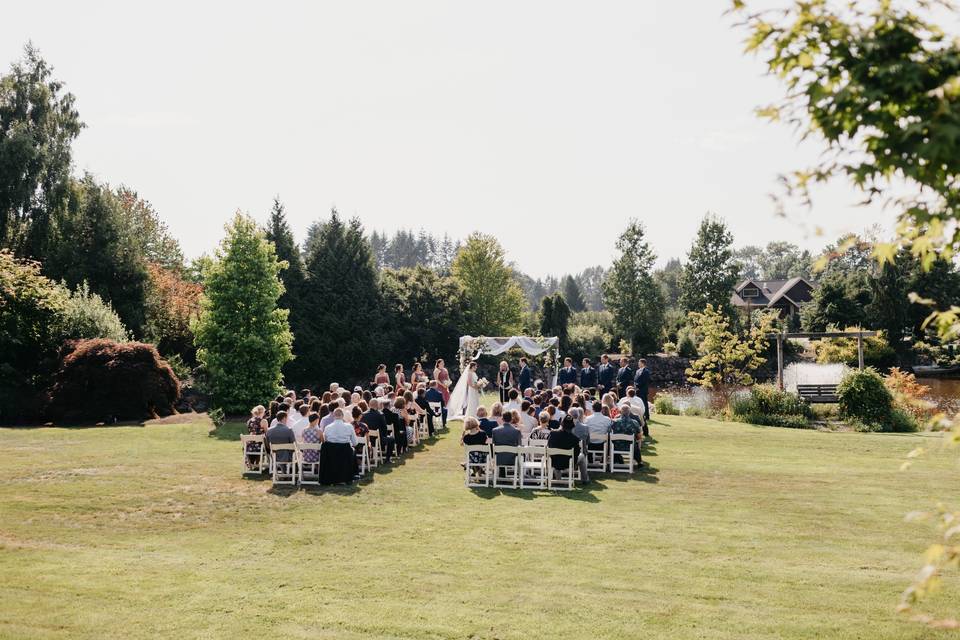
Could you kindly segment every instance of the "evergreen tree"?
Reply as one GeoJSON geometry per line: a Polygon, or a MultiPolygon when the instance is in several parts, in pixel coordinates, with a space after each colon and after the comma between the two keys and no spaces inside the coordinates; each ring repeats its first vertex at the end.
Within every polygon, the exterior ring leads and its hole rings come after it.
{"type": "Polygon", "coordinates": [[[556,293],[552,295],[544,297],[542,301],[539,315],[540,325],[540,335],[547,337],[554,336],[558,338],[560,353],[566,353],[569,346],[569,320],[571,311],[562,294],[556,293]]]}
{"type": "Polygon", "coordinates": [[[479,233],[473,233],[459,251],[452,265],[452,275],[465,290],[468,303],[466,330],[468,334],[490,336],[511,335],[517,332],[522,324],[522,311],[526,306],[523,294],[513,275],[511,268],[505,262],[503,249],[495,237],[479,233]]]}
{"type": "Polygon", "coordinates": [[[0,78],[0,248],[9,248],[17,254],[44,259],[54,213],[59,209],[70,184],[71,145],[83,126],[74,107],[75,98],[71,93],[63,92],[63,84],[52,78],[52,69],[42,58],[38,50],[28,42],[22,59],[14,63],[9,73],[0,78]]]}
{"type": "Polygon", "coordinates": [[[334,208],[328,220],[315,222],[309,229],[304,248],[306,285],[300,297],[302,316],[298,321],[298,350],[295,368],[298,383],[325,384],[336,381],[346,384],[352,381],[365,380],[381,357],[382,306],[379,289],[378,275],[371,249],[359,220],[355,218],[345,223],[334,208]]]}
{"type": "Polygon", "coordinates": [[[571,275],[567,275],[563,281],[562,293],[566,304],[572,312],[581,312],[586,311],[587,307],[577,281],[571,275]]]}
{"type": "Polygon", "coordinates": [[[691,248],[680,279],[680,303],[686,311],[703,311],[707,304],[712,304],[714,308],[730,316],[730,298],[739,273],[739,266],[735,259],[732,247],[733,237],[726,225],[721,219],[709,214],[701,222],[696,238],[691,248]]]}
{"type": "Polygon", "coordinates": [[[145,307],[149,276],[137,230],[128,218],[119,198],[108,186],[99,184],[89,175],[81,180],[72,182],[66,210],[59,216],[55,232],[50,240],[47,257],[43,265],[44,273],[55,280],[64,280],[70,288],[76,288],[86,281],[89,289],[111,305],[127,328],[137,337],[142,337],[146,318],[145,307]]]}
{"type": "Polygon", "coordinates": [[[663,268],[659,269],[654,272],[654,278],[660,289],[667,307],[671,309],[678,307],[680,299],[680,279],[683,269],[681,261],[677,258],[671,258],[663,268]]]}
{"type": "Polygon", "coordinates": [[[226,228],[226,236],[218,249],[215,261],[204,270],[205,281],[200,315],[194,327],[198,359],[208,376],[214,404],[227,412],[246,412],[253,406],[270,400],[280,389],[282,366],[291,359],[292,336],[288,324],[288,311],[276,306],[284,288],[279,276],[282,266],[276,255],[273,245],[267,241],[253,219],[238,212],[226,228]]]}
{"type": "Polygon", "coordinates": [[[616,329],[629,339],[633,352],[640,354],[656,351],[659,347],[664,318],[664,306],[662,294],[651,273],[656,257],[645,238],[644,226],[639,222],[633,219],[615,244],[620,254],[609,270],[603,284],[604,305],[613,313],[616,329]]]}
{"type": "Polygon", "coordinates": [[[278,302],[278,307],[289,310],[289,323],[294,337],[293,350],[295,358],[285,365],[284,372],[286,378],[294,377],[297,372],[297,358],[300,354],[300,342],[302,310],[301,301],[305,285],[303,261],[301,253],[286,218],[284,205],[275,197],[267,224],[264,230],[266,239],[273,244],[278,259],[286,265],[280,276],[285,289],[278,302]]]}
{"type": "Polygon", "coordinates": [[[579,287],[585,304],[588,310],[593,311],[604,311],[602,296],[602,285],[605,275],[605,271],[602,266],[598,265],[583,270],[575,278],[579,287]]]}

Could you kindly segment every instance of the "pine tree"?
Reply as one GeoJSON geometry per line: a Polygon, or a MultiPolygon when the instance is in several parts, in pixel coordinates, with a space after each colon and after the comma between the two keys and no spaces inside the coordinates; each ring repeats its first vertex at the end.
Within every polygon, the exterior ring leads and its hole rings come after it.
{"type": "Polygon", "coordinates": [[[203,366],[210,383],[214,404],[227,412],[246,412],[254,405],[266,402],[279,391],[282,378],[281,367],[292,358],[291,348],[292,338],[288,323],[288,310],[277,308],[277,303],[284,290],[279,277],[281,267],[272,244],[266,240],[253,219],[238,212],[226,228],[226,235],[217,252],[216,259],[204,272],[205,280],[200,315],[194,326],[198,360],[203,366]]]}
{"type": "Polygon", "coordinates": [[[732,247],[733,237],[723,220],[708,213],[701,222],[696,238],[691,248],[680,279],[680,302],[685,311],[702,312],[708,304],[728,315],[730,314],[730,300],[740,269],[732,247]]]}
{"type": "Polygon", "coordinates": [[[662,293],[651,275],[656,256],[645,239],[644,226],[639,222],[633,219],[615,244],[620,254],[608,272],[602,286],[604,304],[613,314],[616,328],[629,340],[634,353],[642,354],[652,352],[659,348],[664,319],[664,306],[662,293]]]}
{"type": "Polygon", "coordinates": [[[353,381],[365,380],[381,357],[382,343],[382,318],[378,276],[371,249],[359,220],[355,218],[345,223],[334,208],[328,220],[315,222],[309,229],[305,249],[306,286],[301,296],[302,317],[298,324],[298,359],[295,367],[298,382],[310,384],[325,384],[335,381],[347,384],[353,381]]]}
{"type": "Polygon", "coordinates": [[[302,257],[286,218],[283,204],[275,197],[267,224],[264,230],[266,239],[274,245],[278,260],[288,263],[281,273],[281,277],[285,290],[279,299],[278,306],[291,310],[291,322],[296,314],[294,310],[298,297],[302,291],[304,279],[302,257]]]}
{"type": "Polygon", "coordinates": [[[472,233],[459,251],[452,265],[452,274],[465,290],[468,302],[467,333],[486,336],[513,335],[522,327],[522,311],[526,305],[523,294],[504,258],[504,251],[495,237],[479,233],[472,233]]]}
{"type": "Polygon", "coordinates": [[[583,312],[587,308],[578,282],[571,275],[567,275],[563,281],[562,293],[566,304],[571,312],[583,312]]]}
{"type": "Polygon", "coordinates": [[[560,353],[564,353],[568,350],[569,326],[569,319],[571,311],[562,294],[556,293],[552,295],[544,297],[542,301],[539,315],[540,323],[540,332],[542,336],[549,337],[558,337],[560,353]]]}

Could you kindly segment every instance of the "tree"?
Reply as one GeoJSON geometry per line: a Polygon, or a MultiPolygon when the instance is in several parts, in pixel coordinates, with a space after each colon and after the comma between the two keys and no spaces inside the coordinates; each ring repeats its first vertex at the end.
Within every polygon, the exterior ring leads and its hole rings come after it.
{"type": "Polygon", "coordinates": [[[148,275],[146,263],[141,251],[142,247],[118,197],[107,185],[100,185],[88,174],[81,180],[72,182],[66,208],[58,218],[55,232],[51,238],[47,257],[43,264],[44,273],[55,280],[64,280],[71,289],[87,282],[91,291],[110,303],[128,329],[137,337],[142,336],[145,322],[145,304],[148,275]]]}
{"type": "Polygon", "coordinates": [[[671,258],[663,268],[659,269],[654,272],[654,278],[660,289],[667,308],[670,309],[678,307],[680,299],[680,278],[682,274],[683,268],[681,261],[677,258],[671,258]]]}
{"type": "Polygon", "coordinates": [[[703,312],[692,312],[690,316],[691,326],[700,340],[699,358],[692,362],[686,373],[689,381],[707,387],[726,385],[751,385],[754,381],[751,374],[766,361],[762,354],[766,352],[767,336],[773,327],[776,312],[765,312],[759,315],[759,320],[751,326],[745,336],[740,336],[731,329],[729,318],[709,303],[703,312]]]}
{"type": "Polygon", "coordinates": [[[503,249],[497,240],[492,236],[475,232],[469,236],[454,260],[451,269],[452,275],[464,289],[467,301],[466,332],[472,335],[512,335],[520,329],[525,304],[523,294],[513,275],[511,268],[505,262],[503,249]]]}
{"type": "Polygon", "coordinates": [[[578,282],[573,276],[567,275],[563,281],[563,297],[569,307],[569,310],[573,312],[582,312],[587,310],[578,282]]]}
{"type": "Polygon", "coordinates": [[[184,362],[193,365],[196,361],[196,355],[192,325],[200,313],[200,301],[203,288],[201,284],[186,279],[180,270],[169,269],[157,264],[150,263],[147,267],[149,275],[145,305],[145,318],[144,339],[156,345],[159,352],[166,358],[177,354],[184,362]]]}
{"type": "Polygon", "coordinates": [[[603,311],[602,286],[605,275],[605,271],[603,266],[597,265],[598,266],[588,267],[575,277],[577,283],[581,291],[587,309],[591,311],[603,311]]]}
{"type": "Polygon", "coordinates": [[[178,241],[170,232],[167,226],[150,203],[142,198],[134,190],[122,185],[115,191],[118,203],[130,228],[131,236],[138,246],[140,254],[146,262],[158,265],[167,270],[181,271],[184,267],[184,257],[178,241]]]}
{"type": "Polygon", "coordinates": [[[561,294],[557,293],[543,298],[539,314],[540,328],[540,335],[547,337],[558,337],[560,353],[565,353],[568,349],[569,344],[568,337],[568,329],[571,310],[561,294]]]}
{"type": "MultiPolygon", "coordinates": [[[[825,149],[818,164],[783,177],[785,192],[778,204],[783,212],[786,200],[795,197],[809,205],[811,188],[839,177],[863,192],[867,203],[879,200],[896,208],[900,217],[894,242],[875,242],[872,254],[881,265],[894,260],[899,247],[907,248],[929,270],[939,258],[956,256],[960,246],[956,223],[960,218],[960,106],[960,43],[929,19],[931,3],[922,1],[855,3],[794,1],[782,12],[748,11],[743,0],[735,0],[733,6],[749,33],[747,51],[764,51],[769,73],[781,79],[787,89],[784,100],[759,112],[773,120],[785,120],[804,136],[819,138],[825,149]]],[[[924,566],[913,583],[904,591],[900,610],[911,611],[938,583],[943,572],[956,564],[960,549],[955,533],[960,511],[941,506],[926,515],[938,524],[938,539],[927,550],[924,566]]],[[[960,309],[925,300],[932,307],[930,323],[945,343],[960,337],[960,309]]],[[[944,433],[947,447],[960,444],[960,418],[944,418],[937,425],[944,433]]],[[[957,628],[960,621],[919,614],[918,618],[935,627],[957,628]]]]}
{"type": "Polygon", "coordinates": [[[383,322],[378,275],[371,249],[359,220],[355,218],[345,223],[334,208],[329,219],[312,223],[304,246],[306,285],[301,296],[302,317],[298,320],[297,359],[293,368],[299,383],[312,384],[366,380],[381,357],[383,322]]]}
{"type": "Polygon", "coordinates": [[[267,241],[253,219],[238,212],[226,227],[226,235],[217,251],[215,261],[204,272],[205,280],[200,314],[194,326],[197,356],[209,380],[214,405],[230,413],[248,412],[250,407],[264,402],[277,394],[282,379],[281,368],[291,357],[292,336],[288,324],[288,311],[276,306],[284,288],[278,276],[284,265],[277,258],[272,244],[267,241]]]}
{"type": "Polygon", "coordinates": [[[871,326],[866,309],[873,299],[868,277],[861,273],[846,273],[834,271],[821,279],[818,287],[814,289],[811,301],[801,307],[801,322],[805,331],[819,332],[826,331],[829,326],[844,327],[860,327],[867,328],[871,326]]]}
{"type": "Polygon", "coordinates": [[[423,266],[410,269],[383,269],[380,279],[380,288],[385,316],[385,333],[386,351],[381,358],[386,361],[411,363],[415,361],[429,362],[439,357],[451,360],[456,353],[463,327],[466,307],[466,299],[463,290],[453,278],[440,276],[434,271],[423,266]]]}
{"type": "Polygon", "coordinates": [[[609,270],[603,283],[603,298],[605,307],[612,312],[617,330],[629,340],[633,353],[644,354],[659,350],[664,314],[663,296],[652,275],[652,269],[656,257],[645,238],[645,231],[642,223],[632,219],[617,241],[616,248],[619,254],[609,270]]]}
{"type": "MultiPolygon", "coordinates": [[[[279,261],[286,262],[287,266],[281,273],[281,280],[284,286],[284,291],[278,302],[278,307],[289,310],[289,321],[294,338],[293,351],[297,355],[300,351],[300,343],[302,328],[302,300],[305,284],[303,258],[286,218],[283,204],[275,197],[264,232],[266,239],[274,245],[279,261]]],[[[295,358],[284,367],[286,378],[297,373],[298,364],[295,358]]]]}
{"type": "Polygon", "coordinates": [[[43,59],[38,50],[29,43],[25,46],[23,58],[13,64],[9,74],[0,77],[0,248],[10,248],[15,254],[39,258],[44,257],[52,219],[67,191],[70,175],[72,142],[78,135],[83,126],[74,107],[74,95],[63,90],[63,84],[52,78],[52,69],[43,59]]]}
{"type": "Polygon", "coordinates": [[[118,342],[127,341],[128,334],[119,317],[108,303],[104,302],[97,294],[91,292],[85,282],[74,291],[69,293],[63,308],[62,316],[59,321],[61,341],[71,339],[106,339],[118,342]]]}
{"type": "Polygon", "coordinates": [[[739,270],[732,247],[733,237],[723,220],[708,213],[702,221],[679,280],[681,306],[688,311],[701,311],[709,304],[718,309],[729,312],[731,295],[738,276],[739,270]]]}
{"type": "Polygon", "coordinates": [[[870,279],[871,301],[866,307],[866,312],[874,328],[881,329],[902,364],[906,359],[908,348],[904,343],[904,338],[910,334],[910,319],[911,303],[908,297],[914,260],[907,251],[900,251],[892,262],[887,262],[879,268],[876,276],[870,279]]]}
{"type": "Polygon", "coordinates": [[[811,277],[812,258],[808,250],[802,250],[794,243],[779,241],[771,241],[763,248],[752,246],[743,247],[735,252],[735,258],[740,265],[740,272],[739,276],[741,280],[749,278],[764,280],[786,280],[797,276],[807,278],[811,277]]]}

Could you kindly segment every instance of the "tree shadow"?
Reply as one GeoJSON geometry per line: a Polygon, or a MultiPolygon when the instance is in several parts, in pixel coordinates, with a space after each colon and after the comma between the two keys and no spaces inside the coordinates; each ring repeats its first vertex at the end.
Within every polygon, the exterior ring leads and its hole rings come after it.
{"type": "Polygon", "coordinates": [[[247,433],[247,427],[245,422],[230,420],[219,426],[216,426],[210,429],[208,436],[217,440],[232,441],[239,443],[240,439],[240,435],[247,433]]]}

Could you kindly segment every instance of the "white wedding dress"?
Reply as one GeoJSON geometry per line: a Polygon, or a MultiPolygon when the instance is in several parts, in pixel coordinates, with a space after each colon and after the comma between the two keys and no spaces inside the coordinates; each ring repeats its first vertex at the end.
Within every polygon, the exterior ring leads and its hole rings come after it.
{"type": "Polygon", "coordinates": [[[454,420],[469,417],[476,417],[479,404],[479,392],[477,388],[478,377],[474,371],[469,370],[460,377],[451,394],[448,405],[449,419],[454,420]]]}

